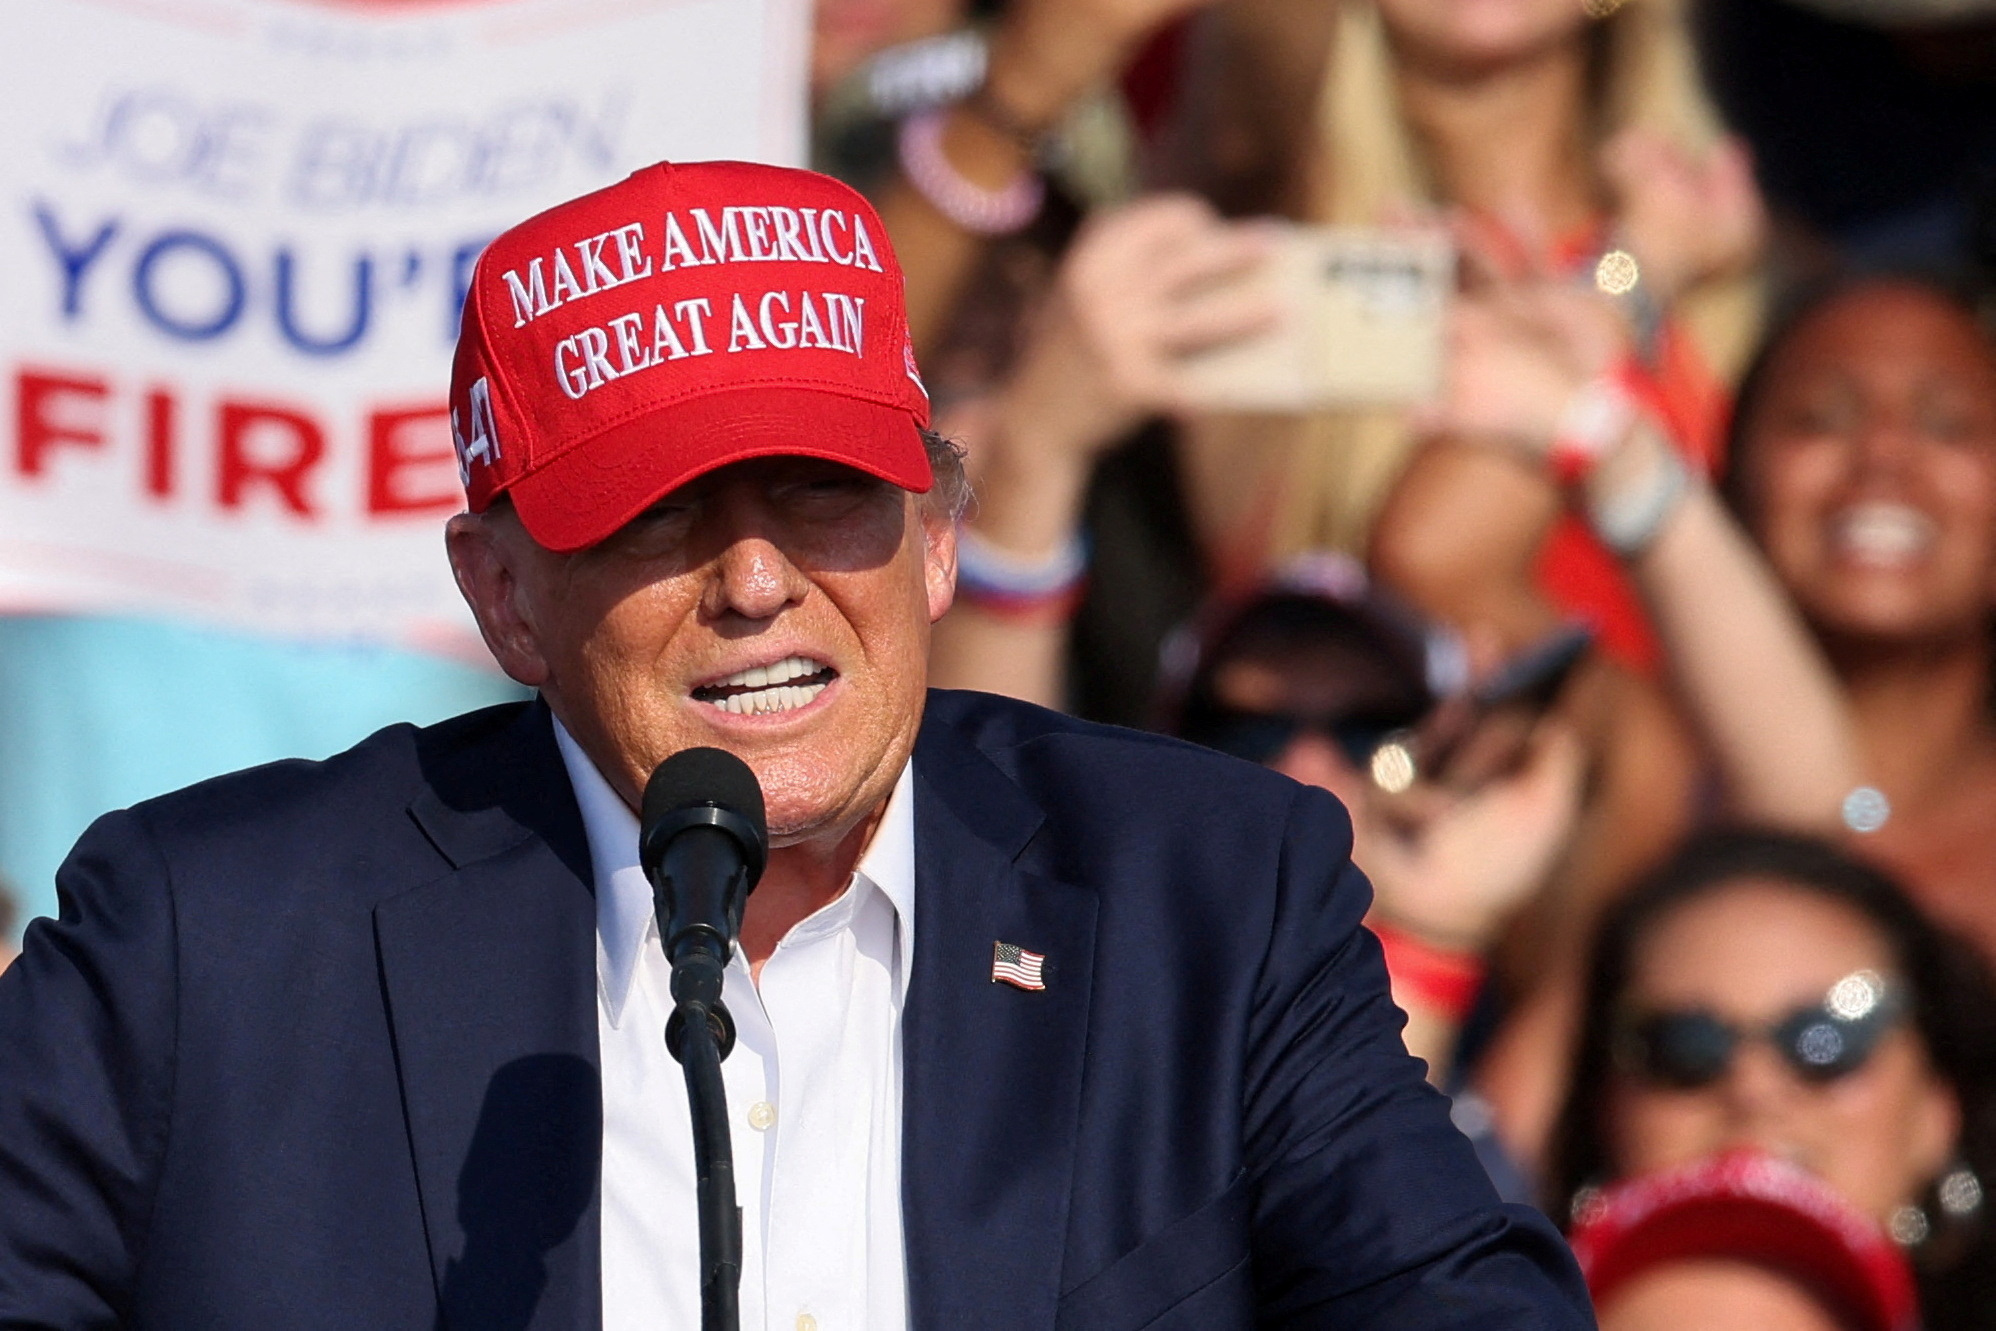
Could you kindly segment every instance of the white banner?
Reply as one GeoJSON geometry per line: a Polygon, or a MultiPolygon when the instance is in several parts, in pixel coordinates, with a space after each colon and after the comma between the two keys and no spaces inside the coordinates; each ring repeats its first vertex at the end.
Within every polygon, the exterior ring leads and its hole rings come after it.
{"type": "Polygon", "coordinates": [[[462,504],[443,406],[462,290],[482,243],[527,215],[660,159],[737,158],[793,163],[804,160],[808,0],[345,0],[0,0],[0,257],[0,360],[12,406],[0,469],[0,611],[147,611],[296,636],[365,637],[449,651],[465,648],[470,628],[442,558],[441,520],[462,504]]]}

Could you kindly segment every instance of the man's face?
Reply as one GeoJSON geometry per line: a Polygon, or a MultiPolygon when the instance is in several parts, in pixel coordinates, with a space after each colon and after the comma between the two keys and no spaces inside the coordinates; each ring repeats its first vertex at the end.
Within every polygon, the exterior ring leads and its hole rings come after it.
{"type": "Polygon", "coordinates": [[[763,784],[773,845],[841,837],[885,800],[912,746],[923,708],[929,625],[949,607],[954,585],[954,529],[917,496],[843,465],[804,458],[776,458],[732,464],[676,490],[598,546],[565,556],[536,545],[507,509],[454,519],[449,536],[453,566],[493,651],[510,676],[542,691],[555,712],[612,784],[634,806],[654,766],[677,751],[700,745],[724,748],[747,760],[763,784]]]}

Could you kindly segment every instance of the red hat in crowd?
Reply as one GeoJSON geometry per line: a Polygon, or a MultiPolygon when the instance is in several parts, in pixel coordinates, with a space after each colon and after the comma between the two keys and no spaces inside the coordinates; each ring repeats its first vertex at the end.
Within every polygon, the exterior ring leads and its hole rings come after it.
{"type": "Polygon", "coordinates": [[[757,456],[798,455],[841,461],[910,490],[926,491],[933,480],[920,435],[929,411],[908,336],[901,274],[877,213],[849,186],[813,172],[746,163],[654,164],[616,184],[545,211],[501,235],[480,256],[466,301],[449,394],[453,435],[471,510],[482,513],[500,494],[509,495],[530,535],[549,549],[571,551],[598,543],[668,492],[712,469],[757,456]]]}
{"type": "Polygon", "coordinates": [[[1882,1230],[1813,1176],[1784,1161],[1753,1150],[1739,1150],[1684,1169],[1645,1176],[1609,1189],[1586,1204],[1569,1240],[1598,1307],[1632,1279],[1666,1263],[1696,1258],[1730,1258],[1764,1268],[1792,1279],[1859,1331],[1914,1331],[1918,1323],[1917,1293],[1907,1260],[1882,1230]]]}

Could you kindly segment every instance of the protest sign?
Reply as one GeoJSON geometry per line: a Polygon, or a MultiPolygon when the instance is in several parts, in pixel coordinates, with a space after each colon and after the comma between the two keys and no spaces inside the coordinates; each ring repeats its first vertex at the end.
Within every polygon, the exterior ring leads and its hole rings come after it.
{"type": "Polygon", "coordinates": [[[796,164],[804,155],[808,0],[346,0],[0,0],[0,191],[0,365],[12,403],[0,469],[0,611],[141,611],[300,637],[362,638],[458,651],[471,631],[442,559],[441,520],[462,502],[444,403],[461,295],[481,245],[509,224],[655,160],[731,157],[796,164]]]}

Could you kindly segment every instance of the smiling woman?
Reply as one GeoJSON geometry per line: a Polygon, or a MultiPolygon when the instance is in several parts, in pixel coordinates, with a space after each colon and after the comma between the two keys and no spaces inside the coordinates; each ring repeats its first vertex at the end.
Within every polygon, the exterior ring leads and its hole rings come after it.
{"type": "Polygon", "coordinates": [[[1970,310],[1943,289],[1921,281],[1875,279],[1837,287],[1804,304],[1771,339],[1742,388],[1726,496],[1816,634],[1843,688],[1869,780],[1885,795],[1890,815],[1866,848],[1901,872],[1923,903],[1976,939],[1987,956],[1996,957],[1996,848],[1986,831],[1996,820],[1996,717],[1992,717],[1992,613],[1996,611],[1996,353],[1970,310]]]}

